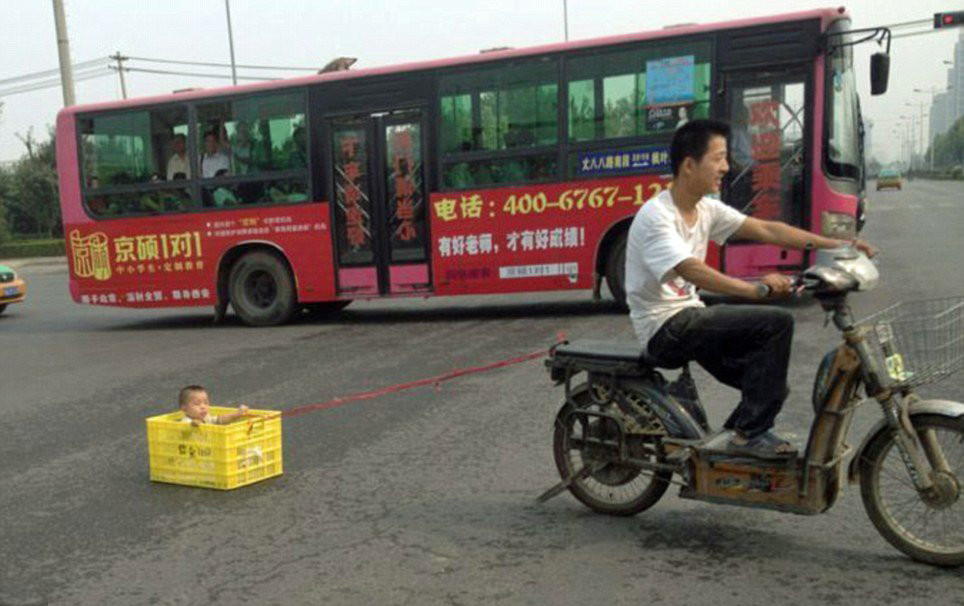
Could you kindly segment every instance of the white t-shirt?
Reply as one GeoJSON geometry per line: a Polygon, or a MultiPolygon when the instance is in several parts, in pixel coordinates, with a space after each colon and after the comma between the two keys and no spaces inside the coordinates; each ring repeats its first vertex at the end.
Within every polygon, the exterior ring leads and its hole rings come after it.
{"type": "Polygon", "coordinates": [[[184,178],[191,178],[191,173],[188,159],[186,154],[182,157],[175,153],[170,158],[167,164],[166,172],[168,181],[174,180],[174,176],[178,173],[183,173],[184,178]]]}
{"type": "Polygon", "coordinates": [[[219,151],[212,154],[203,154],[201,162],[201,168],[202,178],[206,179],[215,177],[218,171],[223,169],[230,172],[230,160],[228,156],[219,151]]]}
{"type": "Polygon", "coordinates": [[[669,190],[665,190],[645,203],[637,213],[630,227],[626,251],[625,286],[631,321],[638,338],[644,347],[664,323],[683,308],[704,306],[696,294],[696,287],[679,276],[673,268],[690,256],[704,262],[710,238],[722,245],[741,226],[747,216],[720,201],[705,196],[697,204],[697,220],[692,228],[688,227],[674,204],[669,190]]]}

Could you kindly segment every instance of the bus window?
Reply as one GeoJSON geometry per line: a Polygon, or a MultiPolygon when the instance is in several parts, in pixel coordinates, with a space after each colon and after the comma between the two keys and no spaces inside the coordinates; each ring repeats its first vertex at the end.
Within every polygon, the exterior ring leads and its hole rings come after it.
{"type": "Polygon", "coordinates": [[[129,185],[154,182],[167,179],[166,166],[169,158],[174,155],[175,140],[187,135],[188,125],[186,107],[176,106],[147,111],[135,111],[97,116],[80,120],[83,174],[88,187],[95,183],[101,186],[129,185]]]}
{"type": "Polygon", "coordinates": [[[202,200],[205,207],[226,207],[247,204],[266,204],[300,202],[307,200],[308,145],[305,118],[305,95],[300,92],[242,98],[198,106],[198,136],[197,141],[198,173],[204,181],[217,180],[202,187],[202,200]]]}
{"type": "Polygon", "coordinates": [[[472,150],[475,146],[473,139],[473,96],[466,94],[443,96],[440,105],[442,117],[441,122],[441,151],[445,153],[472,150]]]}
{"type": "Polygon", "coordinates": [[[861,162],[857,136],[858,122],[857,96],[855,79],[852,63],[852,47],[837,48],[829,61],[828,88],[829,100],[828,106],[826,157],[828,170],[833,176],[857,179],[861,162]]]}
{"type": "MultiPolygon", "coordinates": [[[[301,93],[288,93],[280,95],[267,95],[198,106],[198,156],[203,167],[206,154],[209,159],[219,154],[227,158],[228,175],[243,175],[280,170],[308,168],[305,130],[305,96],[301,93]]],[[[202,178],[212,178],[222,166],[211,163],[207,176],[202,172],[202,178]]]]}
{"type": "Polygon", "coordinates": [[[476,186],[544,181],[556,176],[557,164],[554,153],[547,153],[544,148],[558,144],[558,90],[556,61],[544,59],[525,63],[445,76],[440,79],[440,145],[443,155],[443,185],[448,188],[468,188],[476,186]],[[493,152],[503,152],[496,158],[492,158],[493,152]]]}
{"type": "Polygon", "coordinates": [[[631,73],[602,78],[604,116],[603,121],[605,138],[611,138],[633,136],[639,132],[639,114],[637,107],[638,74],[631,73]]]}
{"type": "Polygon", "coordinates": [[[106,114],[80,119],[82,173],[84,177],[85,204],[89,213],[96,218],[114,217],[135,214],[184,211],[193,207],[190,191],[183,187],[165,189],[157,186],[164,181],[190,178],[190,166],[186,146],[188,123],[186,106],[170,106],[147,111],[132,111],[115,114],[106,114]]]}
{"type": "Polygon", "coordinates": [[[711,45],[707,42],[682,45],[653,47],[573,58],[567,62],[568,84],[568,138],[572,142],[621,138],[669,133],[689,119],[709,117],[711,45]]]}
{"type": "Polygon", "coordinates": [[[595,139],[596,125],[597,121],[595,109],[595,83],[593,79],[585,79],[570,82],[568,90],[568,108],[569,116],[568,129],[570,141],[583,141],[595,139]]]}

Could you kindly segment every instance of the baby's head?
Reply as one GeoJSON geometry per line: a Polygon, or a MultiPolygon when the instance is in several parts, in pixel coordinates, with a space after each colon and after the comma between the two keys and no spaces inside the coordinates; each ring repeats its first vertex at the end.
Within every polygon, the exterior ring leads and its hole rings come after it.
{"type": "Polygon", "coordinates": [[[199,420],[204,419],[207,415],[210,404],[207,392],[205,388],[199,385],[188,385],[180,390],[179,397],[179,405],[182,412],[189,418],[195,420],[199,420]]]}

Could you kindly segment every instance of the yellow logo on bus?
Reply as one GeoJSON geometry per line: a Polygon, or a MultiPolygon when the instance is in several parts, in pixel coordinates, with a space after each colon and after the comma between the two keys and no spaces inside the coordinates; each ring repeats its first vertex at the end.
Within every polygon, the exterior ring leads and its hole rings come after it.
{"type": "Polygon", "coordinates": [[[81,278],[93,278],[100,281],[105,281],[111,278],[111,270],[108,249],[108,236],[100,231],[83,237],[78,230],[73,230],[70,234],[70,244],[75,274],[81,278]]]}

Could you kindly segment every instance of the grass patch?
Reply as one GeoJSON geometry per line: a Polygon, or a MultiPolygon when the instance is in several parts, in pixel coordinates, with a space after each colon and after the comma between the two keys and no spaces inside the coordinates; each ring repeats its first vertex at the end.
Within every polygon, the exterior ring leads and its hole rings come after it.
{"type": "Polygon", "coordinates": [[[61,238],[55,238],[51,239],[13,240],[0,245],[0,259],[61,256],[65,255],[65,241],[61,238]]]}

